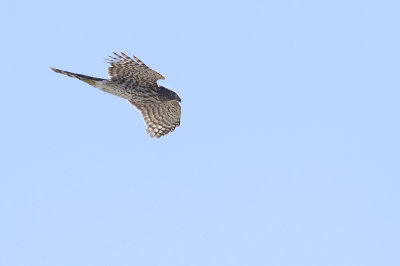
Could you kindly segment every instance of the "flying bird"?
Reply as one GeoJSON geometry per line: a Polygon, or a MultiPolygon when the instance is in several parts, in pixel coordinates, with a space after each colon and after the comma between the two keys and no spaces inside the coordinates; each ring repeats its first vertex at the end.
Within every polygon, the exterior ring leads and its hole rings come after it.
{"type": "Polygon", "coordinates": [[[94,87],[127,100],[140,111],[147,126],[146,133],[150,134],[150,137],[154,137],[158,138],[172,132],[180,123],[181,107],[179,103],[182,99],[175,92],[157,84],[158,79],[164,80],[166,77],[151,69],[136,57],[131,58],[122,52],[118,54],[114,52],[114,56],[111,56],[107,61],[110,65],[108,69],[109,80],[65,71],[53,68],[49,68],[57,73],[63,74],[83,81],[94,87]]]}

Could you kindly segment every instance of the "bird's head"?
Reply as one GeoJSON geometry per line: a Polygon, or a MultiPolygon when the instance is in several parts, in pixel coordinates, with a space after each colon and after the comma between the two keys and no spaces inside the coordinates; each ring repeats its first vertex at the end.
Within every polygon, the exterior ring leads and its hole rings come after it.
{"type": "Polygon", "coordinates": [[[178,94],[173,91],[166,88],[162,86],[159,86],[160,92],[160,97],[162,101],[168,101],[175,100],[179,102],[181,102],[181,98],[178,95],[178,94]]]}

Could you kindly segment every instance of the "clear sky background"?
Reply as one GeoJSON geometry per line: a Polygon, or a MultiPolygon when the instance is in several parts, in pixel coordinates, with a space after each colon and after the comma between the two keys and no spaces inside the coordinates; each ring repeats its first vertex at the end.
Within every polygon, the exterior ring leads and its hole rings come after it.
{"type": "Polygon", "coordinates": [[[399,121],[400,77],[400,1],[337,1],[180,1],[6,1],[0,3],[1,50],[0,145],[0,266],[104,266],[108,265],[179,266],[281,266],[339,266],[400,265],[400,128],[399,121]],[[167,78],[159,83],[177,92],[182,98],[181,126],[162,139],[149,139],[139,112],[126,101],[105,93],[82,82],[50,71],[49,66],[97,77],[107,78],[106,58],[113,50],[133,54],[167,78]]]}

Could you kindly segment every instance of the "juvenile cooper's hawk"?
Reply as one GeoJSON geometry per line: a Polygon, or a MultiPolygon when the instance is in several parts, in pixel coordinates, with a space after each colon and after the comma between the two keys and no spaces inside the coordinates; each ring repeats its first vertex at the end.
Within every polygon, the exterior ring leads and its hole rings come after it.
{"type": "Polygon", "coordinates": [[[121,55],[114,52],[115,57],[111,56],[108,60],[110,66],[108,69],[109,80],[69,72],[53,68],[49,68],[58,73],[81,80],[101,90],[126,99],[140,111],[147,126],[146,133],[150,133],[150,137],[154,137],[158,138],[172,132],[180,123],[181,108],[179,103],[181,99],[176,93],[164,87],[157,84],[157,80],[161,79],[165,79],[162,75],[151,69],[136,57],[131,58],[121,52],[121,55]]]}

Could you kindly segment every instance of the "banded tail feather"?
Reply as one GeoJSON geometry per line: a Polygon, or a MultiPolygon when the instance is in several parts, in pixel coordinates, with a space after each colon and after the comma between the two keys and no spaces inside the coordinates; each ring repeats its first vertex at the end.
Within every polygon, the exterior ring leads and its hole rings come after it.
{"type": "Polygon", "coordinates": [[[96,87],[95,84],[100,81],[104,81],[105,79],[98,78],[80,74],[70,72],[54,68],[50,67],[51,70],[57,73],[61,74],[74,78],[76,78],[89,84],[92,86],[96,87]]]}

